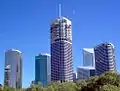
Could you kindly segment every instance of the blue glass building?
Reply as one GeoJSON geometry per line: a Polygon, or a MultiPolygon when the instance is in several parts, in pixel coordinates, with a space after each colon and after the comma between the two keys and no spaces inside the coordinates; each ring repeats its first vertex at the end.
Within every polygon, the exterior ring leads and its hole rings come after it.
{"type": "Polygon", "coordinates": [[[73,81],[74,83],[77,79],[77,73],[75,72],[73,72],[73,81]]]}
{"type": "Polygon", "coordinates": [[[38,85],[40,83],[44,86],[46,86],[49,82],[50,84],[51,78],[51,66],[50,55],[48,54],[39,54],[39,55],[35,57],[35,81],[38,85]]]}
{"type": "Polygon", "coordinates": [[[78,67],[77,70],[77,79],[80,80],[88,79],[88,78],[96,75],[95,70],[95,68],[93,67],[78,67]]]}

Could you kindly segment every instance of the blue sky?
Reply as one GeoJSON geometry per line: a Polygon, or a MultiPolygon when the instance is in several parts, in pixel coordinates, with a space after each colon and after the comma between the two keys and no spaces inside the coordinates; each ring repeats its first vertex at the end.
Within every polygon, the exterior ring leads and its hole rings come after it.
{"type": "Polygon", "coordinates": [[[119,41],[120,33],[119,34],[120,26],[120,1],[118,0],[0,0],[0,83],[3,83],[4,69],[4,53],[7,49],[12,48],[14,48],[20,50],[23,54],[23,87],[27,87],[31,81],[32,80],[34,80],[34,56],[41,52],[43,53],[45,52],[50,53],[50,26],[51,20],[57,19],[58,15],[58,4],[61,3],[62,5],[62,15],[67,17],[72,18],[73,30],[73,56],[74,68],[75,70],[77,66],[82,65],[82,48],[91,47],[93,47],[98,44],[106,41],[110,41],[111,42],[115,45],[116,49],[116,58],[117,70],[120,71],[119,61],[120,59],[120,39],[119,41]]]}

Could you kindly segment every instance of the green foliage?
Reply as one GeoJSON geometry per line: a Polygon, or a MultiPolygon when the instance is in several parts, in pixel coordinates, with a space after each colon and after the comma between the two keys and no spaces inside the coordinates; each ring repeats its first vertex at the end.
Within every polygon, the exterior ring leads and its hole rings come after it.
{"type": "Polygon", "coordinates": [[[58,82],[54,82],[45,87],[41,87],[43,86],[41,84],[37,85],[35,84],[31,84],[30,87],[29,87],[25,89],[18,89],[6,87],[0,87],[0,91],[120,91],[120,75],[119,75],[115,73],[111,73],[107,72],[105,73],[98,77],[99,76],[95,76],[90,78],[86,80],[78,81],[75,82],[77,83],[70,82],[66,82],[62,83],[58,82]]]}
{"type": "Polygon", "coordinates": [[[101,89],[101,91],[120,91],[120,87],[114,86],[115,85],[106,84],[108,85],[104,85],[101,89]]]}
{"type": "MultiPolygon", "coordinates": [[[[114,73],[107,73],[109,72],[105,73],[99,77],[95,77],[91,78],[86,81],[87,85],[82,86],[81,91],[108,91],[110,90],[105,90],[107,89],[107,86],[111,86],[111,89],[113,89],[113,87],[118,88],[119,90],[120,82],[120,76],[114,73]],[[105,89],[103,89],[104,87],[105,89]]],[[[115,90],[111,90],[110,91],[114,91],[115,90]]]]}

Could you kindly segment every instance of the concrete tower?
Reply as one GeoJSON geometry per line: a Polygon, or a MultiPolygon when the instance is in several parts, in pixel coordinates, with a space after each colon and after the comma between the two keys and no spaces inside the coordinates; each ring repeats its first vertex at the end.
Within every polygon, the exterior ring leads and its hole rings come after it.
{"type": "MultiPolygon", "coordinates": [[[[66,18],[61,16],[61,12],[60,11],[59,16],[56,20],[52,21],[50,29],[51,33],[50,31],[51,37],[51,80],[54,81],[62,81],[60,82],[68,81],[72,81],[73,79],[73,69],[72,54],[72,29],[71,25],[72,25],[70,20],[66,18]]],[[[58,10],[61,11],[61,10],[62,9],[58,10]]]]}
{"type": "Polygon", "coordinates": [[[116,68],[115,55],[115,49],[113,44],[108,42],[104,43],[102,43],[97,46],[96,46],[94,50],[95,50],[95,62],[96,66],[95,64],[96,68],[96,73],[97,75],[101,75],[103,73],[107,71],[114,72],[116,72],[116,68]]]}

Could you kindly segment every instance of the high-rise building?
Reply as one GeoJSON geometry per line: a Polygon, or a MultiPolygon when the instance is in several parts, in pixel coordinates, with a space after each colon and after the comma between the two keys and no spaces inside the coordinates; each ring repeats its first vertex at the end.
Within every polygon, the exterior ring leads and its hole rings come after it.
{"type": "Polygon", "coordinates": [[[77,73],[75,72],[73,72],[73,81],[74,83],[77,79],[77,73]]]}
{"type": "Polygon", "coordinates": [[[96,69],[96,73],[97,75],[101,75],[103,73],[107,71],[116,72],[116,68],[115,57],[115,49],[113,44],[108,42],[104,42],[106,43],[103,43],[99,45],[94,48],[95,54],[95,59],[96,69]]]}
{"type": "Polygon", "coordinates": [[[95,74],[95,68],[93,67],[78,67],[77,70],[77,79],[80,80],[88,79],[90,77],[95,76],[96,72],[95,74]]]}
{"type": "Polygon", "coordinates": [[[4,77],[4,85],[6,85],[10,87],[18,88],[22,88],[22,61],[21,52],[17,50],[13,49],[11,49],[5,52],[5,62],[4,77]]]}
{"type": "Polygon", "coordinates": [[[68,81],[72,81],[73,79],[73,69],[72,54],[72,32],[71,21],[66,18],[61,16],[61,17],[58,18],[54,21],[52,21],[51,27],[50,31],[51,29],[51,77],[52,81],[62,81],[60,82],[68,81]]]}
{"type": "Polygon", "coordinates": [[[44,53],[46,54],[43,53],[39,54],[39,55],[35,57],[35,83],[39,84],[40,83],[44,86],[45,86],[50,83],[51,79],[51,65],[50,54],[44,53]]]}
{"type": "Polygon", "coordinates": [[[88,66],[95,67],[95,61],[94,48],[84,48],[83,51],[83,66],[88,66]]]}

